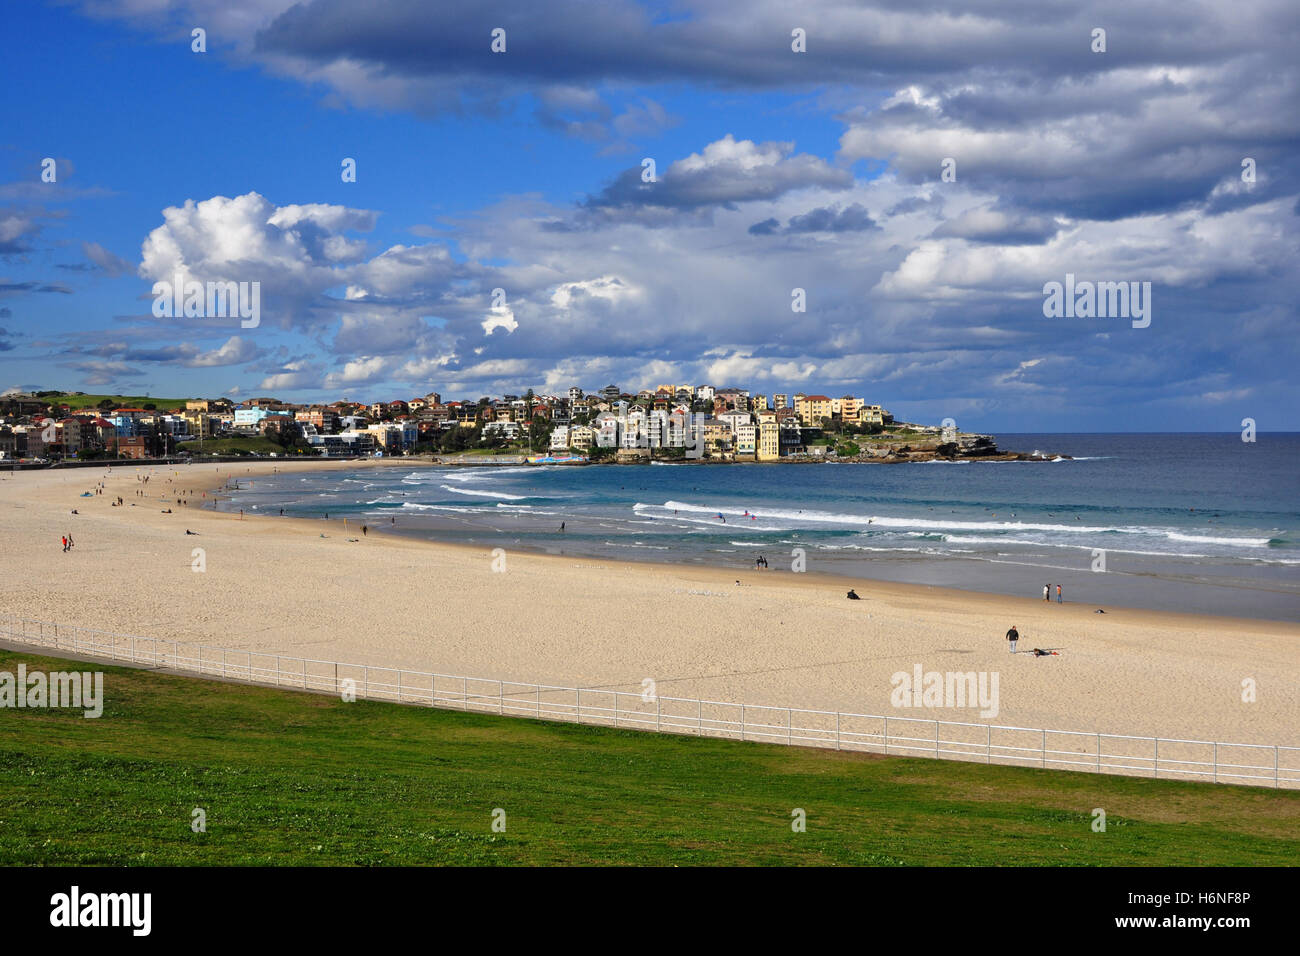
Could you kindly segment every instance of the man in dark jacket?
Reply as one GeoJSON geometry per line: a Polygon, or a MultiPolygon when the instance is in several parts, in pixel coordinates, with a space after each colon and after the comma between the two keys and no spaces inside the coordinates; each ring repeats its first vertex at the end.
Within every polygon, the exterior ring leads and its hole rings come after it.
{"type": "Polygon", "coordinates": [[[1014,624],[1006,633],[1006,637],[1009,642],[1010,650],[1013,654],[1017,652],[1017,643],[1019,638],[1019,634],[1014,624]]]}

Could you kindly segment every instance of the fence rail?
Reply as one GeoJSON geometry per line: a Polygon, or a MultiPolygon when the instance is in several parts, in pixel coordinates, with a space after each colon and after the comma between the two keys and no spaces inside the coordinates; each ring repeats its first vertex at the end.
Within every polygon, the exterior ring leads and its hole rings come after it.
{"type": "Polygon", "coordinates": [[[661,696],[595,688],[565,687],[303,658],[132,635],[20,618],[0,618],[0,636],[24,644],[267,686],[340,694],[350,687],[356,698],[668,733],[898,755],[1127,775],[1300,789],[1300,747],[1191,740],[1042,729],[886,715],[872,715],[661,696]]]}

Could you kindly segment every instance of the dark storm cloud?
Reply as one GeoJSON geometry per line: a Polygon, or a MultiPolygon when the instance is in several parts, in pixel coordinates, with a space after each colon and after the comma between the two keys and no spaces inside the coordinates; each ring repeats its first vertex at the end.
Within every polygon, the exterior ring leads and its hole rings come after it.
{"type": "Polygon", "coordinates": [[[807,154],[795,154],[791,143],[756,143],[727,136],[698,153],[673,163],[666,171],[656,171],[654,182],[646,182],[646,169],[636,167],[626,170],[611,184],[584,205],[589,209],[607,207],[656,207],[685,210],[715,207],[734,209],[737,203],[774,200],[794,190],[806,188],[847,189],[853,184],[853,175],[847,170],[834,167],[818,157],[807,154]]]}
{"type": "Polygon", "coordinates": [[[1266,46],[1285,51],[1284,35],[1261,33],[1261,28],[1295,26],[1287,3],[1272,3],[1255,16],[1244,15],[1241,6],[1220,14],[1171,1],[1138,5],[1118,0],[1079,4],[1014,0],[971,7],[948,2],[805,2],[792,11],[788,4],[758,0],[739,11],[731,0],[695,0],[676,7],[672,18],[660,17],[658,6],[622,0],[554,0],[543,5],[489,0],[470,5],[431,5],[421,0],[373,0],[362,10],[351,0],[311,0],[293,6],[256,34],[252,50],[262,56],[289,57],[317,66],[347,61],[371,65],[389,76],[496,83],[695,82],[762,89],[830,84],[875,84],[891,76],[908,82],[970,71],[1005,68],[1040,76],[1084,75],[1121,66],[1210,63],[1266,46]],[[1089,49],[1090,30],[1101,23],[1109,30],[1108,60],[1100,61],[1089,49]],[[491,53],[489,34],[498,26],[507,32],[507,52],[491,53]],[[791,52],[791,28],[797,26],[807,32],[807,53],[791,52]]]}
{"type": "MultiPolygon", "coordinates": [[[[1292,54],[1300,43],[1300,17],[1290,0],[1266,0],[1220,8],[1168,0],[1140,5],[1114,0],[1087,4],[1007,0],[971,7],[948,2],[813,0],[793,9],[774,0],[755,0],[739,15],[730,0],[690,0],[663,18],[657,6],[622,0],[563,0],[534,6],[494,0],[468,6],[389,0],[368,4],[362,16],[352,0],[310,0],[289,9],[258,32],[251,48],[284,69],[317,79],[327,75],[345,98],[423,112],[471,107],[501,109],[501,100],[527,91],[538,96],[540,122],[586,139],[606,139],[610,114],[599,85],[694,83],[750,91],[850,88],[871,103],[902,89],[915,94],[846,113],[841,159],[889,159],[903,177],[916,182],[935,179],[939,158],[953,155],[961,165],[961,181],[1030,209],[1082,218],[1113,219],[1205,201],[1247,155],[1272,168],[1294,170],[1300,90],[1292,54]],[[507,52],[490,52],[491,30],[506,29],[507,52]],[[807,53],[790,51],[794,26],[807,31],[807,53]],[[1105,28],[1105,52],[1094,52],[1092,30],[1105,28]]],[[[721,179],[739,184],[735,173],[650,190],[631,169],[591,201],[593,206],[696,208],[766,195],[732,190],[721,179]]]]}
{"type": "Polygon", "coordinates": [[[957,238],[975,242],[1002,245],[1034,245],[1048,241],[1060,231],[1060,226],[1049,217],[985,208],[969,211],[943,223],[931,235],[936,238],[957,238]]]}
{"type": "Polygon", "coordinates": [[[748,232],[752,235],[761,235],[815,233],[838,233],[861,232],[880,228],[860,203],[854,203],[840,210],[829,207],[817,207],[805,213],[791,217],[783,228],[775,217],[764,220],[749,227],[748,232]]]}
{"type": "Polygon", "coordinates": [[[29,292],[72,294],[72,288],[59,284],[51,284],[34,281],[26,281],[22,282],[6,282],[0,283],[0,294],[29,292]]]}

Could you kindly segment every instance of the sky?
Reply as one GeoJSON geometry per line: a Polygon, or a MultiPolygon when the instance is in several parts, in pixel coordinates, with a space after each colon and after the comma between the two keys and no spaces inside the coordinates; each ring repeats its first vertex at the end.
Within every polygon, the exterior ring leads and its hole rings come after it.
{"type": "Polygon", "coordinates": [[[0,124],[0,391],[55,389],[161,396],[387,401],[438,391],[444,398],[686,383],[861,397],[906,419],[990,431],[1173,431],[1300,430],[1298,387],[1300,9],[1290,0],[1227,3],[871,0],[416,2],[409,0],[67,0],[8,7],[0,124]],[[257,283],[258,324],[222,315],[160,316],[155,289],[181,281],[257,283]],[[1149,288],[1147,316],[1045,314],[1046,288],[1068,280],[1149,288]]]}

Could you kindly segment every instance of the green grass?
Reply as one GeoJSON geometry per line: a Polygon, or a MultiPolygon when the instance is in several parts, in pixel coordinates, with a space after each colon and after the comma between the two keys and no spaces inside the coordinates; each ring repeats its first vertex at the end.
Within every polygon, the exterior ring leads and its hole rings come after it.
{"type": "Polygon", "coordinates": [[[182,442],[177,445],[177,451],[188,451],[195,455],[199,454],[201,449],[203,455],[227,455],[247,453],[273,454],[298,457],[296,453],[286,451],[284,447],[266,438],[260,437],[235,437],[204,440],[201,444],[198,440],[182,442]]]}
{"type": "MultiPolygon", "coordinates": [[[[550,723],[324,697],[104,666],[106,709],[97,721],[63,710],[0,710],[0,865],[263,864],[779,864],[1279,865],[1300,859],[1300,793],[842,753],[550,723]],[[791,832],[792,808],[807,812],[807,833],[791,832]],[[191,810],[206,809],[207,832],[191,832],[191,810]],[[1091,832],[1094,807],[1107,811],[1107,833],[1091,832]],[[491,830],[493,808],[506,810],[506,832],[491,830]]],[[[0,671],[99,668],[0,650],[0,671]]]]}
{"type": "Polygon", "coordinates": [[[142,408],[146,403],[153,404],[159,410],[166,410],[178,407],[183,408],[187,399],[181,398],[164,398],[145,396],[138,396],[91,394],[76,395],[69,393],[62,393],[58,396],[48,396],[41,400],[57,404],[68,404],[72,409],[96,408],[102,400],[107,399],[113,402],[115,407],[131,407],[142,408]]]}

